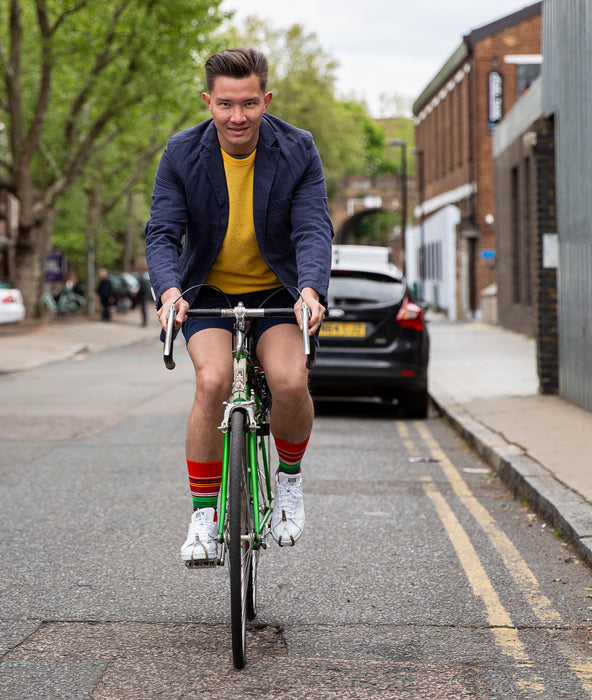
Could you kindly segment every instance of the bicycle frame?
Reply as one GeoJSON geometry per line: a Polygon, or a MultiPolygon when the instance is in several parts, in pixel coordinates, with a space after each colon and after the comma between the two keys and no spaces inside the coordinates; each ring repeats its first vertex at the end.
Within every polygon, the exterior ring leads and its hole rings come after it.
{"type": "Polygon", "coordinates": [[[219,540],[224,546],[224,532],[226,517],[230,440],[229,430],[231,414],[236,410],[242,410],[246,416],[246,450],[247,466],[250,477],[250,496],[254,517],[254,537],[253,548],[257,549],[261,545],[265,546],[263,533],[270,519],[272,510],[268,504],[262,515],[259,495],[260,487],[259,480],[260,466],[257,458],[258,440],[262,458],[261,463],[263,482],[269,504],[272,499],[272,492],[267,452],[263,427],[267,422],[266,410],[261,404],[261,400],[250,383],[253,370],[251,353],[250,322],[244,318],[235,323],[235,347],[233,351],[233,381],[230,397],[225,403],[226,407],[222,423],[218,428],[225,434],[224,441],[222,472],[222,480],[218,507],[219,529],[219,540]]]}

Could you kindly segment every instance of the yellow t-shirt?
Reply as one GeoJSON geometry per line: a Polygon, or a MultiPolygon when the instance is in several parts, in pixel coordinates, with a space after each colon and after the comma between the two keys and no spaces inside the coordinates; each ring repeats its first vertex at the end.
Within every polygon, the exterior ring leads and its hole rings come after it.
{"type": "Polygon", "coordinates": [[[206,280],[207,283],[215,285],[228,294],[237,294],[269,289],[282,285],[264,261],[259,250],[256,238],[253,216],[253,187],[255,152],[244,158],[234,158],[222,151],[229,197],[229,218],[227,230],[222,247],[206,280]]]}

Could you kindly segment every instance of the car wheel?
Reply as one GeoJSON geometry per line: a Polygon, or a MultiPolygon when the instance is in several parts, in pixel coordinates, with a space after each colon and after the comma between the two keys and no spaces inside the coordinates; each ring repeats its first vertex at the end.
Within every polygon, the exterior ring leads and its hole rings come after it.
{"type": "Polygon", "coordinates": [[[419,392],[408,392],[401,401],[405,417],[411,419],[425,419],[428,415],[429,397],[427,388],[419,392]]]}

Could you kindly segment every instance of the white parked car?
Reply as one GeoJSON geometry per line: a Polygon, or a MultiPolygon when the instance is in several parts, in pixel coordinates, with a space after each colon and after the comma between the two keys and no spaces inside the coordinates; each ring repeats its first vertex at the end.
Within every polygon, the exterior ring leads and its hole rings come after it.
{"type": "Polygon", "coordinates": [[[4,288],[0,288],[0,323],[10,323],[22,321],[25,317],[25,308],[21,292],[17,289],[4,288]]]}

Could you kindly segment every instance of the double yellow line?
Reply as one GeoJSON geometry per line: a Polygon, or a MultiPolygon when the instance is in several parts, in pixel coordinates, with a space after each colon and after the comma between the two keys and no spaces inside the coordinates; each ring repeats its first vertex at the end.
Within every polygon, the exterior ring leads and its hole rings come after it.
{"type": "MultiPolygon", "coordinates": [[[[422,479],[424,491],[432,503],[450,539],[475,595],[483,601],[487,619],[496,643],[500,650],[515,662],[518,686],[523,690],[539,694],[545,690],[543,683],[534,670],[534,666],[511,618],[501,602],[489,578],[469,537],[451,508],[431,477],[425,475],[422,479]]],[[[544,626],[551,630],[565,626],[563,619],[542,591],[536,577],[511,540],[497,525],[493,518],[472,493],[464,479],[434,438],[424,422],[415,422],[414,426],[430,454],[444,474],[456,495],[484,531],[534,613],[544,626]]],[[[584,690],[592,697],[592,658],[579,656],[562,640],[554,638],[554,642],[568,665],[579,680],[584,690]]],[[[410,438],[407,423],[397,422],[398,432],[408,453],[413,456],[417,456],[417,446],[410,438]]]]}

